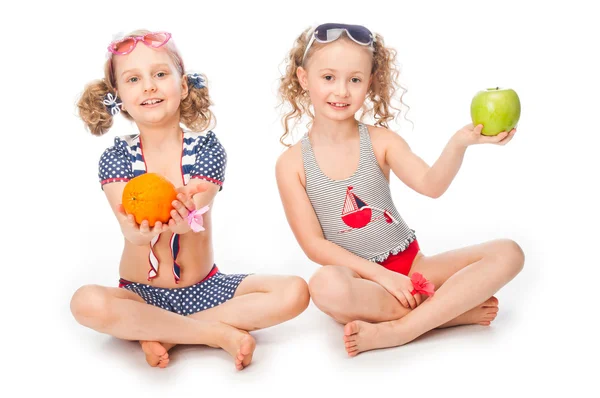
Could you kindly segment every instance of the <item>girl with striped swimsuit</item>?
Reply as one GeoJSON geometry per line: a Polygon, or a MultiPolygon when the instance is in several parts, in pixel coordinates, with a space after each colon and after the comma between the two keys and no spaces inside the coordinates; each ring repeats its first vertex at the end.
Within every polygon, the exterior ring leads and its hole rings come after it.
{"type": "Polygon", "coordinates": [[[435,328],[467,324],[489,325],[498,312],[498,301],[493,295],[520,272],[524,263],[524,255],[519,245],[511,239],[499,239],[430,256],[421,252],[415,231],[407,225],[392,201],[389,185],[390,171],[416,192],[432,198],[440,197],[448,188],[458,171],[468,146],[487,143],[504,145],[512,139],[516,130],[489,137],[481,135],[482,126],[465,125],[452,136],[437,161],[431,167],[412,152],[405,140],[387,128],[387,122],[394,117],[391,103],[398,86],[396,82],[395,51],[385,46],[382,37],[361,26],[330,23],[305,31],[297,38],[289,56],[287,70],[281,79],[280,97],[291,109],[283,118],[285,129],[281,142],[290,147],[277,160],[276,173],[279,191],[288,222],[299,244],[310,259],[321,265],[309,282],[311,297],[317,307],[344,325],[344,345],[350,357],[368,350],[402,345],[435,328]],[[285,144],[292,123],[300,121],[306,113],[311,119],[309,130],[294,146],[285,144]],[[414,278],[424,277],[435,286],[435,294],[422,295],[412,282],[414,278]],[[355,114],[364,106],[374,112],[375,126],[367,125],[356,119],[355,114]]]}

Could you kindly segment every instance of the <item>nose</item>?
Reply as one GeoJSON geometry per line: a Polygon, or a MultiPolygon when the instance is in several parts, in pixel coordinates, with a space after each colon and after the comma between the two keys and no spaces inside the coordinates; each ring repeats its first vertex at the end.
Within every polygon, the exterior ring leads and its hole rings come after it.
{"type": "Polygon", "coordinates": [[[150,77],[151,78],[144,79],[144,92],[152,92],[156,91],[156,85],[153,79],[150,77]]]}
{"type": "Polygon", "coordinates": [[[340,97],[345,97],[347,96],[349,91],[348,92],[347,82],[341,80],[341,79],[337,81],[336,90],[335,94],[340,97]]]}

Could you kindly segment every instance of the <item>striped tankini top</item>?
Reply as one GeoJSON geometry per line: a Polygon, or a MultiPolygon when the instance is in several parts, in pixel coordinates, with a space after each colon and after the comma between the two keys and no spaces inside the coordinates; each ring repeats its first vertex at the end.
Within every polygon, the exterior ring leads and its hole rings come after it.
{"type": "Polygon", "coordinates": [[[307,132],[301,140],[303,162],[306,179],[306,191],[321,226],[324,236],[328,240],[361,257],[374,262],[382,262],[390,255],[404,251],[412,241],[416,239],[415,232],[404,221],[392,201],[389,184],[378,163],[373,150],[367,125],[359,123],[360,147],[360,158],[358,168],[351,177],[341,180],[333,180],[326,176],[318,166],[307,132]]]}

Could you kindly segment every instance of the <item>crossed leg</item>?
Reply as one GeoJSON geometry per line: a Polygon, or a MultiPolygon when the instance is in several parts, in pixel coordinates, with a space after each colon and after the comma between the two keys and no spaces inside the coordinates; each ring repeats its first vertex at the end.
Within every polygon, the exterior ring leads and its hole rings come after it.
{"type": "MultiPolygon", "coordinates": [[[[240,284],[236,290],[234,297],[221,305],[190,315],[192,319],[209,321],[216,320],[244,331],[251,331],[265,328],[279,324],[295,317],[305,310],[309,303],[309,294],[306,282],[301,278],[294,276],[249,275],[240,284]]],[[[165,355],[168,359],[168,351],[177,344],[142,341],[142,347],[146,355],[147,362],[152,366],[165,366],[165,355]]]]}
{"type": "Polygon", "coordinates": [[[342,324],[346,324],[344,340],[349,354],[353,355],[381,344],[388,346],[401,345],[432,329],[467,324],[489,325],[498,312],[498,300],[492,295],[521,271],[524,259],[521,249],[515,242],[508,240],[496,240],[428,257],[420,255],[415,259],[409,275],[417,271],[435,284],[437,291],[433,297],[425,300],[414,311],[403,307],[393,296],[377,283],[360,278],[355,272],[346,267],[328,266],[320,268],[311,279],[309,285],[311,296],[316,306],[342,324]],[[404,328],[402,334],[395,333],[397,328],[404,328]],[[410,313],[422,314],[416,317],[410,313]],[[428,323],[422,323],[423,319],[427,319],[428,323]],[[474,290],[470,285],[477,286],[474,290]]]}
{"type": "Polygon", "coordinates": [[[168,350],[176,344],[203,344],[224,349],[233,356],[237,368],[241,369],[250,363],[255,346],[255,341],[247,331],[269,327],[293,318],[302,312],[308,306],[309,298],[306,283],[302,278],[291,276],[266,276],[250,275],[243,280],[232,299],[216,307],[188,316],[183,316],[146,304],[143,299],[136,294],[125,289],[88,285],[81,288],[75,293],[71,302],[71,310],[77,321],[83,325],[103,333],[127,340],[139,340],[145,353],[148,363],[153,366],[165,367],[169,363],[168,350]]]}
{"type": "Polygon", "coordinates": [[[488,324],[495,316],[492,311],[488,314],[485,307],[497,307],[497,301],[493,295],[519,273],[524,265],[524,254],[519,245],[512,240],[496,240],[443,253],[429,257],[422,256],[414,262],[411,272],[419,272],[439,287],[433,296],[424,301],[412,311],[408,310],[400,319],[378,323],[371,323],[357,320],[347,323],[344,329],[344,339],[348,355],[354,356],[361,352],[374,349],[397,346],[405,344],[434,328],[453,326],[466,323],[479,319],[483,321],[478,323],[488,324]]]}

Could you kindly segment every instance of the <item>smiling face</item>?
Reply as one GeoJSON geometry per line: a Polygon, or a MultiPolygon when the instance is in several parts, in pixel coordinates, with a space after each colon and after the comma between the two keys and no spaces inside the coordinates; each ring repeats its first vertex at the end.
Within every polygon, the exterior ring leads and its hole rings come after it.
{"type": "Polygon", "coordinates": [[[114,76],[118,95],[122,102],[123,107],[138,125],[159,125],[180,122],[179,106],[187,91],[187,82],[182,78],[166,48],[152,49],[139,42],[135,49],[127,55],[114,55],[114,76]]]}
{"type": "Polygon", "coordinates": [[[324,117],[334,120],[344,120],[354,116],[363,105],[371,83],[372,53],[368,47],[359,45],[346,38],[340,38],[313,51],[303,67],[298,68],[297,75],[303,88],[309,92],[310,99],[315,111],[315,117],[324,117]]]}

